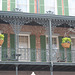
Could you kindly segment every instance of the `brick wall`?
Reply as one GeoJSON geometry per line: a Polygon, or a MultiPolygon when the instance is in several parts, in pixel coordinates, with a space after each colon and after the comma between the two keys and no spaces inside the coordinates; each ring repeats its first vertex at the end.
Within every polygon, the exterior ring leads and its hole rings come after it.
{"type": "MultiPolygon", "coordinates": [[[[36,26],[24,25],[23,27],[22,25],[21,32],[30,32],[31,34],[29,35],[35,35],[36,37],[36,48],[39,49],[40,47],[40,35],[45,35],[46,31],[44,27],[40,26],[36,26]]],[[[10,48],[10,34],[14,34],[14,32],[11,26],[8,24],[4,25],[6,24],[0,24],[0,31],[4,32],[2,33],[7,33],[8,35],[8,48],[10,48]]],[[[68,28],[64,28],[58,27],[57,29],[57,27],[53,29],[53,34],[59,34],[59,36],[64,36],[64,35],[66,32],[68,37],[71,33],[72,34],[75,35],[75,33],[71,32],[67,33],[69,31],[68,28]]]]}
{"type": "MultiPolygon", "coordinates": [[[[69,31],[69,28],[65,28],[57,27],[55,29],[54,27],[53,33],[59,34],[59,36],[64,36],[65,33],[67,33],[67,36],[71,36],[69,35],[71,34],[75,35],[75,32],[69,31]]],[[[75,30],[75,29],[71,29],[74,30],[75,30]]]]}
{"type": "MultiPolygon", "coordinates": [[[[34,26],[24,25],[23,27],[22,25],[21,32],[30,32],[31,34],[29,35],[35,35],[36,37],[36,47],[37,49],[40,48],[40,35],[44,35],[45,34],[45,30],[44,27],[40,26],[34,26]]],[[[14,32],[11,26],[7,24],[8,25],[2,24],[0,24],[0,31],[4,32],[2,33],[7,33],[8,35],[8,48],[10,48],[10,34],[14,34],[14,32]]]]}

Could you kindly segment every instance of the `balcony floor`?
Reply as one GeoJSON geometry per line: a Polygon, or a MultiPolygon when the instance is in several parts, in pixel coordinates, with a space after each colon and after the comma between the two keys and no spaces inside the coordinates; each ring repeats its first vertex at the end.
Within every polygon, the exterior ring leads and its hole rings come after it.
{"type": "Polygon", "coordinates": [[[56,71],[70,71],[68,72],[74,71],[75,73],[75,63],[67,62],[57,62],[53,63],[54,67],[53,65],[53,70],[56,71]]]}
{"type": "Polygon", "coordinates": [[[50,63],[48,62],[24,62],[12,61],[8,61],[4,62],[6,61],[1,61],[0,64],[0,71],[15,71],[16,69],[16,65],[18,65],[18,70],[21,71],[49,71],[50,69],[49,65],[50,67],[50,63]]]}
{"type": "MultiPolygon", "coordinates": [[[[0,64],[0,71],[15,71],[16,69],[16,65],[18,65],[18,70],[21,71],[50,71],[50,62],[24,62],[12,61],[8,61],[4,62],[6,61],[1,61],[0,64]]],[[[53,65],[53,71],[67,71],[72,72],[70,71],[75,71],[75,63],[71,63],[59,62],[54,62],[53,65]]]]}

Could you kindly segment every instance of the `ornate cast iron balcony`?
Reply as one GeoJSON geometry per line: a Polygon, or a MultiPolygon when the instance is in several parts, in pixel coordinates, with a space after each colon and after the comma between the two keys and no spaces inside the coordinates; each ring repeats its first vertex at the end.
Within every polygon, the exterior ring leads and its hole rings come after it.
{"type": "MultiPolygon", "coordinates": [[[[50,54],[49,53],[49,49],[44,50],[38,49],[32,50],[34,49],[26,48],[19,48],[17,51],[8,49],[8,52],[6,52],[6,49],[4,50],[0,53],[1,57],[1,61],[14,61],[27,62],[49,62],[50,61],[49,58],[50,54]]],[[[64,51],[64,50],[53,49],[52,52],[52,61],[55,62],[75,62],[75,51],[73,50],[67,50],[66,54],[64,51]],[[66,57],[65,58],[65,56],[66,56],[66,57]],[[66,60],[68,61],[65,61],[66,60]]]]}

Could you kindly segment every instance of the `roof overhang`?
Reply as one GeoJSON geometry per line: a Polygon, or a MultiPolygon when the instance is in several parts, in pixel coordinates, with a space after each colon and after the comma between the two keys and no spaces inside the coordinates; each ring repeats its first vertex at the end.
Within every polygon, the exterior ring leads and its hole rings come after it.
{"type": "Polygon", "coordinates": [[[16,18],[21,17],[26,17],[39,18],[50,19],[54,19],[67,20],[75,20],[75,16],[66,16],[60,15],[48,14],[44,14],[34,13],[30,13],[18,12],[6,11],[0,11],[0,16],[15,17],[18,17],[16,18]]]}
{"type": "MultiPolygon", "coordinates": [[[[23,22],[23,19],[26,23],[25,19],[27,19],[27,21],[30,20],[32,21],[28,22],[29,23],[33,21],[34,21],[39,24],[43,25],[44,24],[44,25],[48,26],[49,25],[48,21],[51,21],[53,27],[54,26],[59,26],[66,23],[67,24],[74,27],[75,29],[75,16],[66,16],[60,15],[46,14],[32,13],[16,12],[8,11],[0,11],[0,18],[6,18],[7,19],[8,18],[12,20],[13,19],[22,19],[23,22]],[[41,22],[42,20],[42,24],[41,22]],[[43,23],[43,22],[44,22],[44,23],[43,23]]],[[[7,22],[9,23],[8,20],[7,22]]],[[[26,24],[25,22],[24,24],[26,24]]]]}

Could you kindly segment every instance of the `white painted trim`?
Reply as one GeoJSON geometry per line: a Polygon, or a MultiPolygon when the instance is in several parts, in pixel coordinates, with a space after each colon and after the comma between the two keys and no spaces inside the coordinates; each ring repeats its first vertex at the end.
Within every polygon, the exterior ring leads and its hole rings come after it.
{"type": "Polygon", "coordinates": [[[29,0],[27,0],[27,12],[29,12],[29,0]]]}
{"type": "Polygon", "coordinates": [[[15,8],[17,8],[17,0],[15,0],[15,8]]]}
{"type": "Polygon", "coordinates": [[[0,0],[0,10],[2,10],[2,0],[0,0]]]}
{"type": "Polygon", "coordinates": [[[71,38],[75,38],[75,37],[71,37],[71,38]]]}
{"type": "Polygon", "coordinates": [[[52,36],[53,39],[53,37],[57,39],[57,49],[59,49],[59,41],[58,36],[52,36]]]}
{"type": "Polygon", "coordinates": [[[0,35],[3,31],[0,30],[0,35]]]}
{"type": "Polygon", "coordinates": [[[57,0],[55,0],[55,13],[57,16],[57,0]]]}
{"type": "MultiPolygon", "coordinates": [[[[22,33],[24,34],[20,33],[19,36],[27,36],[28,38],[28,48],[30,48],[30,34],[26,34],[22,33]]],[[[28,57],[29,59],[23,60],[25,59],[19,59],[19,61],[27,62],[30,61],[30,55],[30,53],[28,56],[26,52],[26,57],[28,57]]]]}
{"type": "MultiPolygon", "coordinates": [[[[72,58],[72,62],[75,62],[75,58],[74,57],[75,56],[75,51],[72,52],[72,55],[71,58],[72,58]]],[[[75,37],[71,37],[71,39],[75,39],[75,37]]],[[[72,50],[72,47],[71,47],[71,50],[72,50]]],[[[75,50],[74,48],[73,50],[75,50]]],[[[72,45],[71,46],[72,46],[72,45]]]]}

